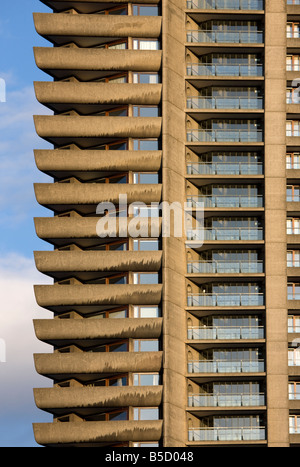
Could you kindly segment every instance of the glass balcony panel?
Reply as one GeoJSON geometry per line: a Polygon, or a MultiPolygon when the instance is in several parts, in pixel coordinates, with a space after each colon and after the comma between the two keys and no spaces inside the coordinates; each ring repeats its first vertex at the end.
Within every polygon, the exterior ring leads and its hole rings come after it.
{"type": "MultiPolygon", "coordinates": [[[[187,0],[187,9],[217,9],[244,10],[263,10],[264,6],[263,0],[187,0]]],[[[296,2],[297,0],[288,0],[288,4],[292,1],[296,2]]]]}
{"type": "Polygon", "coordinates": [[[187,99],[187,108],[190,109],[258,109],[258,110],[263,108],[263,103],[262,99],[258,97],[254,98],[234,97],[193,97],[187,99]]]}
{"type": "Polygon", "coordinates": [[[266,431],[264,427],[251,427],[233,428],[207,427],[204,428],[199,428],[189,429],[189,441],[194,441],[198,442],[205,441],[244,441],[266,440],[266,431]]]}
{"type": "Polygon", "coordinates": [[[193,394],[188,397],[188,406],[191,407],[244,407],[265,406],[265,398],[264,394],[206,394],[193,394]]]}
{"type": "Polygon", "coordinates": [[[263,207],[263,197],[259,195],[255,196],[238,196],[240,195],[232,196],[222,195],[218,196],[210,195],[198,196],[193,196],[187,199],[187,206],[195,208],[202,208],[203,206],[207,208],[214,207],[225,207],[232,208],[247,207],[254,208],[263,207]]]}
{"type": "Polygon", "coordinates": [[[189,64],[187,67],[187,75],[192,76],[219,76],[242,77],[251,77],[249,76],[258,77],[263,77],[263,69],[262,65],[258,64],[250,65],[232,65],[234,64],[226,65],[204,64],[200,64],[189,64]]]}
{"type": "Polygon", "coordinates": [[[187,141],[190,142],[262,142],[263,138],[263,133],[259,130],[255,131],[251,130],[250,131],[246,130],[192,130],[187,133],[187,141]]]}
{"type": "Polygon", "coordinates": [[[242,360],[238,361],[222,360],[216,360],[212,361],[208,360],[202,360],[198,361],[192,361],[188,362],[188,373],[259,373],[264,372],[264,360],[250,361],[246,361],[242,360]]]}
{"type": "Polygon", "coordinates": [[[215,340],[219,339],[226,340],[235,339],[233,340],[244,339],[264,339],[264,327],[249,327],[233,326],[229,327],[223,326],[225,327],[194,327],[188,328],[188,339],[203,340],[215,340]]]}

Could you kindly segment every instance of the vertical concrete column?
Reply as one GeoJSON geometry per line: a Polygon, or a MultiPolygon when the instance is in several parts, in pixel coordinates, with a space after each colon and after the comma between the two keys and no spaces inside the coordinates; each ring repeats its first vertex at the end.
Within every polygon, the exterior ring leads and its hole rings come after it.
{"type": "Polygon", "coordinates": [[[265,261],[266,283],[266,355],[267,377],[267,430],[269,447],[289,447],[289,435],[288,418],[289,414],[288,387],[287,318],[287,274],[286,251],[286,164],[285,160],[286,150],[286,35],[286,0],[265,0],[265,261]]]}
{"type": "MultiPolygon", "coordinates": [[[[185,408],[187,403],[186,396],[186,365],[185,350],[186,328],[185,303],[185,276],[186,256],[184,232],[181,238],[175,237],[173,231],[171,222],[171,236],[163,238],[163,334],[164,364],[163,383],[164,387],[163,410],[164,425],[163,432],[163,442],[166,447],[177,447],[184,446],[187,437],[185,408]]],[[[163,29],[162,34],[163,62],[162,74],[163,82],[163,122],[162,139],[163,161],[163,200],[169,203],[178,202],[184,205],[185,197],[185,92],[185,27],[184,0],[162,0],[163,29]]]]}

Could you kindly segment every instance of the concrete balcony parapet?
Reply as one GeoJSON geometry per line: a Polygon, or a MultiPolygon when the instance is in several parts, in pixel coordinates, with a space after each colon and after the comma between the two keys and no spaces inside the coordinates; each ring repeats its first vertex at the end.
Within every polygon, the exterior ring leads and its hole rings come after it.
{"type": "Polygon", "coordinates": [[[57,172],[73,174],[77,172],[85,173],[92,172],[114,172],[112,171],[122,172],[130,170],[135,171],[158,171],[161,167],[162,155],[162,151],[117,151],[113,150],[109,151],[93,150],[38,150],[34,151],[36,164],[39,170],[49,174],[57,172]]]}
{"type": "Polygon", "coordinates": [[[74,15],[69,15],[68,22],[62,14],[44,13],[33,13],[35,27],[38,34],[49,39],[61,36],[76,40],[77,37],[128,37],[155,38],[161,35],[162,17],[130,16],[125,17],[122,15],[92,15],[88,14],[74,15]]]}
{"type": "Polygon", "coordinates": [[[162,94],[162,84],[142,84],[120,83],[108,83],[68,82],[35,82],[34,85],[36,97],[39,102],[43,104],[69,104],[74,106],[77,104],[94,105],[105,104],[118,104],[123,105],[127,104],[144,105],[157,105],[160,103],[162,94]]]}
{"type": "Polygon", "coordinates": [[[162,297],[162,284],[142,285],[106,284],[97,285],[91,284],[89,285],[37,285],[34,287],[35,295],[38,305],[51,310],[56,309],[73,309],[78,306],[89,307],[98,307],[102,305],[108,306],[139,305],[159,305],[162,297]]]}
{"type": "Polygon", "coordinates": [[[141,387],[121,386],[111,387],[91,387],[69,388],[44,388],[34,389],[34,394],[35,402],[38,408],[48,410],[74,408],[78,409],[87,408],[95,408],[95,410],[101,407],[124,407],[128,406],[145,407],[152,407],[159,406],[162,401],[162,386],[145,386],[141,387]]]}
{"type": "Polygon", "coordinates": [[[49,251],[41,252],[34,252],[35,263],[38,270],[43,273],[68,272],[80,271],[81,272],[106,271],[118,271],[122,272],[133,271],[157,271],[161,268],[162,260],[162,251],[70,251],[49,251]]]}
{"type": "Polygon", "coordinates": [[[160,338],[162,331],[162,318],[125,318],[123,319],[114,320],[108,319],[104,320],[92,319],[59,320],[53,319],[34,320],[34,327],[37,338],[42,341],[47,342],[66,340],[83,340],[85,341],[107,339],[120,339],[135,338],[139,339],[156,338],[160,338]]]}
{"type": "Polygon", "coordinates": [[[92,375],[107,375],[131,372],[159,372],[162,367],[162,352],[122,352],[102,353],[99,357],[99,353],[85,352],[78,352],[74,353],[34,354],[34,360],[36,371],[41,375],[60,379],[62,376],[64,379],[73,377],[77,375],[81,379],[90,379],[92,375]]]}
{"type": "Polygon", "coordinates": [[[127,204],[139,201],[147,204],[154,203],[160,203],[162,194],[162,188],[161,184],[153,185],[118,184],[76,183],[60,183],[46,184],[34,184],[34,188],[37,201],[41,205],[58,211],[67,207],[84,206],[90,206],[92,211],[96,213],[96,208],[99,203],[111,203],[117,206],[120,200],[120,195],[127,196],[127,204]]]}
{"type": "Polygon", "coordinates": [[[140,50],[126,50],[90,48],[69,48],[59,47],[61,48],[34,47],[34,54],[37,67],[43,70],[76,70],[97,71],[101,70],[118,71],[133,71],[156,72],[160,70],[162,63],[162,51],[156,50],[150,50],[146,51],[140,50]]]}
{"type": "Polygon", "coordinates": [[[41,445],[55,445],[55,446],[72,444],[97,445],[97,443],[116,443],[130,441],[159,441],[162,435],[162,420],[157,420],[153,421],[118,421],[96,422],[87,422],[83,423],[79,422],[59,423],[37,423],[33,424],[34,435],[37,443],[41,445]]]}
{"type": "MultiPolygon", "coordinates": [[[[41,218],[35,218],[35,228],[38,237],[44,240],[49,240],[55,243],[59,243],[63,240],[68,243],[73,241],[84,245],[91,242],[96,244],[101,241],[97,232],[97,224],[99,220],[99,217],[61,217],[55,216],[57,217],[41,218]]],[[[137,229],[144,230],[145,227],[148,227],[147,231],[150,231],[152,224],[159,235],[161,231],[162,218],[155,218],[151,220],[141,218],[137,225],[137,229]]],[[[108,227],[107,237],[111,239],[110,234],[117,240],[120,232],[119,225],[119,219],[116,219],[116,231],[111,231],[108,227]]],[[[129,238],[128,228],[125,237],[122,231],[122,238],[129,238]]],[[[128,226],[131,219],[127,218],[126,220],[122,219],[128,226]]],[[[150,236],[147,233],[147,238],[150,236]]]]}
{"type": "Polygon", "coordinates": [[[112,117],[90,116],[50,116],[34,116],[34,121],[37,134],[42,138],[46,139],[51,142],[67,139],[94,138],[93,139],[112,137],[110,138],[157,138],[161,135],[162,119],[159,117],[112,117]]]}

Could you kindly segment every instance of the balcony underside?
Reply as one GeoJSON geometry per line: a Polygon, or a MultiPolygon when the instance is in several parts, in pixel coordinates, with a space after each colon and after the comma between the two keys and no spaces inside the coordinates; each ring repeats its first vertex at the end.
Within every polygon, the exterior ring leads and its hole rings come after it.
{"type": "Polygon", "coordinates": [[[39,306],[43,307],[51,311],[58,312],[78,311],[82,313],[90,313],[125,305],[159,305],[162,298],[162,285],[119,285],[121,284],[97,285],[36,285],[34,288],[36,300],[39,306]]]}
{"type": "Polygon", "coordinates": [[[104,320],[91,319],[87,320],[86,319],[62,320],[57,319],[47,320],[34,320],[34,328],[37,338],[42,341],[52,345],[69,345],[76,343],[81,346],[91,346],[96,340],[96,344],[113,339],[123,339],[134,338],[139,339],[160,338],[162,331],[162,318],[156,318],[151,319],[143,318],[127,318],[123,319],[119,318],[118,320],[112,320],[108,319],[104,320]]]}
{"type": "MultiPolygon", "coordinates": [[[[121,219],[125,224],[125,229],[119,227],[119,219],[116,219],[116,228],[108,229],[106,237],[100,238],[96,230],[99,217],[80,217],[79,215],[74,217],[61,217],[35,218],[35,227],[37,235],[40,239],[44,240],[58,247],[73,244],[81,248],[87,248],[107,243],[113,242],[117,240],[126,240],[129,236],[128,226],[132,219],[128,218],[121,219]]],[[[162,222],[161,218],[155,218],[151,220],[141,218],[136,228],[146,233],[140,236],[146,238],[159,236],[161,232],[161,226],[162,222]]]]}
{"type": "Polygon", "coordinates": [[[35,367],[38,374],[60,381],[72,378],[82,382],[86,382],[108,377],[112,375],[116,375],[131,372],[160,372],[162,367],[162,352],[127,352],[105,353],[78,352],[65,354],[58,353],[48,354],[35,354],[34,359],[35,367]]]}
{"type": "Polygon", "coordinates": [[[161,32],[162,21],[161,17],[126,16],[126,21],[123,15],[75,15],[68,15],[67,20],[65,16],[61,14],[45,13],[34,13],[34,22],[37,33],[56,45],[64,44],[72,41],[80,47],[91,47],[107,42],[113,38],[117,38],[129,37],[156,38],[160,36],[161,32]]]}
{"type": "Polygon", "coordinates": [[[55,415],[63,414],[67,412],[85,416],[101,411],[101,409],[106,409],[121,408],[130,406],[141,407],[155,407],[161,405],[163,389],[162,386],[152,386],[134,387],[126,386],[112,387],[96,387],[64,388],[46,388],[34,389],[34,396],[37,407],[42,410],[45,410],[55,415]]]}
{"type": "Polygon", "coordinates": [[[88,81],[97,79],[117,73],[130,71],[145,72],[156,72],[160,71],[162,63],[162,51],[124,50],[111,50],[92,48],[57,48],[35,47],[34,52],[37,67],[44,71],[55,78],[62,79],[73,76],[82,81],[88,81]]]}
{"type": "Polygon", "coordinates": [[[148,271],[152,272],[160,270],[162,263],[162,251],[156,251],[149,252],[131,251],[46,251],[44,252],[34,252],[35,262],[37,269],[41,272],[57,279],[62,279],[71,275],[79,280],[88,280],[96,277],[107,276],[107,273],[120,272],[137,272],[148,271]]]}
{"type": "Polygon", "coordinates": [[[159,441],[162,435],[162,421],[156,420],[154,421],[120,421],[98,422],[89,422],[49,423],[41,424],[37,423],[33,424],[34,435],[36,441],[39,445],[58,447],[62,445],[91,446],[104,446],[129,441],[159,441]]]}
{"type": "Polygon", "coordinates": [[[76,177],[80,180],[91,180],[114,174],[120,172],[128,172],[128,170],[137,171],[152,171],[157,172],[161,167],[162,155],[162,151],[114,151],[88,150],[90,151],[78,150],[34,150],[36,164],[39,170],[49,175],[57,178],[76,177]]]}

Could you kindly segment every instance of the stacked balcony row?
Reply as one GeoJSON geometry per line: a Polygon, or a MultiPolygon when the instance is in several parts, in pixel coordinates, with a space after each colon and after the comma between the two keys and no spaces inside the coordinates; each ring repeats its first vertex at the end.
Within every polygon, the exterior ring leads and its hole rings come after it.
{"type": "Polygon", "coordinates": [[[54,251],[35,252],[36,267],[39,271],[53,279],[54,285],[41,285],[34,287],[37,303],[54,314],[54,319],[34,321],[37,338],[53,347],[53,354],[39,354],[34,357],[37,372],[53,380],[54,388],[35,389],[36,405],[54,416],[54,423],[33,425],[38,444],[50,446],[157,446],[162,437],[162,387],[163,383],[162,332],[162,276],[161,220],[158,215],[153,222],[138,215],[153,203],[160,204],[162,197],[161,168],[162,164],[161,139],[162,128],[161,105],[162,96],[161,73],[162,55],[160,39],[162,23],[158,5],[109,4],[97,2],[44,2],[55,10],[53,14],[34,14],[37,32],[53,44],[53,48],[38,48],[34,50],[37,66],[53,78],[54,82],[35,82],[36,99],[55,113],[48,116],[34,116],[37,134],[55,147],[51,150],[35,150],[36,165],[40,170],[54,179],[54,183],[35,184],[36,199],[41,205],[54,212],[54,217],[35,219],[37,235],[54,246],[54,251]],[[132,224],[141,234],[133,239],[129,228],[132,224]],[[136,202],[144,205],[129,209],[128,205],[136,202]]]}

